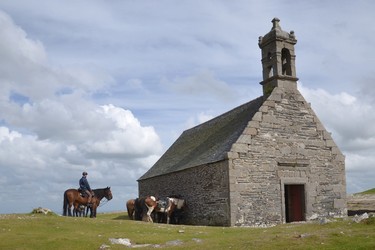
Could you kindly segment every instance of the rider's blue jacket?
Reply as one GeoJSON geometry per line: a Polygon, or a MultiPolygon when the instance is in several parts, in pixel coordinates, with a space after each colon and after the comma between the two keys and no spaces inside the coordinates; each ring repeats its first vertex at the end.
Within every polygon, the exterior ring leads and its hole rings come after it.
{"type": "Polygon", "coordinates": [[[79,181],[80,190],[81,188],[83,191],[87,190],[91,191],[90,185],[89,184],[85,176],[83,176],[79,181]]]}

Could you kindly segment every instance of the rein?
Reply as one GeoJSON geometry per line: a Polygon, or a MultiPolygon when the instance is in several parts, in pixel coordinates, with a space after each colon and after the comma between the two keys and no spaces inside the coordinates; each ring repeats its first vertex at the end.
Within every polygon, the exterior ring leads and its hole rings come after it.
{"type": "Polygon", "coordinates": [[[97,189],[93,190],[96,197],[99,199],[100,203],[98,207],[102,207],[103,205],[107,204],[109,200],[105,197],[105,192],[106,188],[102,189],[97,189]],[[103,198],[105,198],[105,201],[102,202],[103,198]]]}
{"type": "MultiPolygon", "coordinates": [[[[101,201],[98,207],[101,207],[107,204],[109,200],[107,199],[105,199],[102,203],[101,201]]],[[[104,198],[105,198],[105,197],[104,196],[104,198]]]]}

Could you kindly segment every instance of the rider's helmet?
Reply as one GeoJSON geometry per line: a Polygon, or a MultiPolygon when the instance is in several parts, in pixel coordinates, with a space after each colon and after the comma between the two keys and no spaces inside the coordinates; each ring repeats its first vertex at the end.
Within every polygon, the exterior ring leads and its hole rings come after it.
{"type": "Polygon", "coordinates": [[[89,174],[85,171],[81,174],[85,176],[89,174]]]}

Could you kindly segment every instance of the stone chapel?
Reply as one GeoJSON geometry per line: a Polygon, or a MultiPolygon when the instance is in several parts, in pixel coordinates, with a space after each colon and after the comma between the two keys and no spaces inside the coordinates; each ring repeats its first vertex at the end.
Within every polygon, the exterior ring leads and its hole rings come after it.
{"type": "Polygon", "coordinates": [[[347,215],[346,197],[345,158],[310,106],[306,101],[297,88],[297,82],[294,47],[297,42],[294,32],[286,32],[281,29],[278,19],[274,17],[272,29],[265,35],[259,38],[259,46],[261,50],[263,73],[262,89],[263,95],[204,123],[185,131],[147,172],[138,179],[139,196],[153,195],[159,197],[174,195],[180,195],[188,202],[184,217],[184,223],[195,225],[236,226],[266,226],[297,221],[305,221],[329,217],[342,217],[347,215]]]}

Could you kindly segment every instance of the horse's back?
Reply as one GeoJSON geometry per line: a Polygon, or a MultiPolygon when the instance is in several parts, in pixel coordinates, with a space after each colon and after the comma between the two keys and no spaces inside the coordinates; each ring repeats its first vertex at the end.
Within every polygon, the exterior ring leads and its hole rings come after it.
{"type": "Polygon", "coordinates": [[[64,193],[64,198],[65,198],[71,202],[73,202],[79,195],[79,193],[77,189],[71,188],[72,189],[67,189],[64,193]]]}
{"type": "Polygon", "coordinates": [[[78,190],[73,188],[69,189],[68,189],[63,193],[65,194],[74,193],[78,193],[78,190]]]}
{"type": "Polygon", "coordinates": [[[129,200],[128,200],[126,204],[127,208],[134,208],[135,204],[135,199],[131,199],[129,200]]]}

